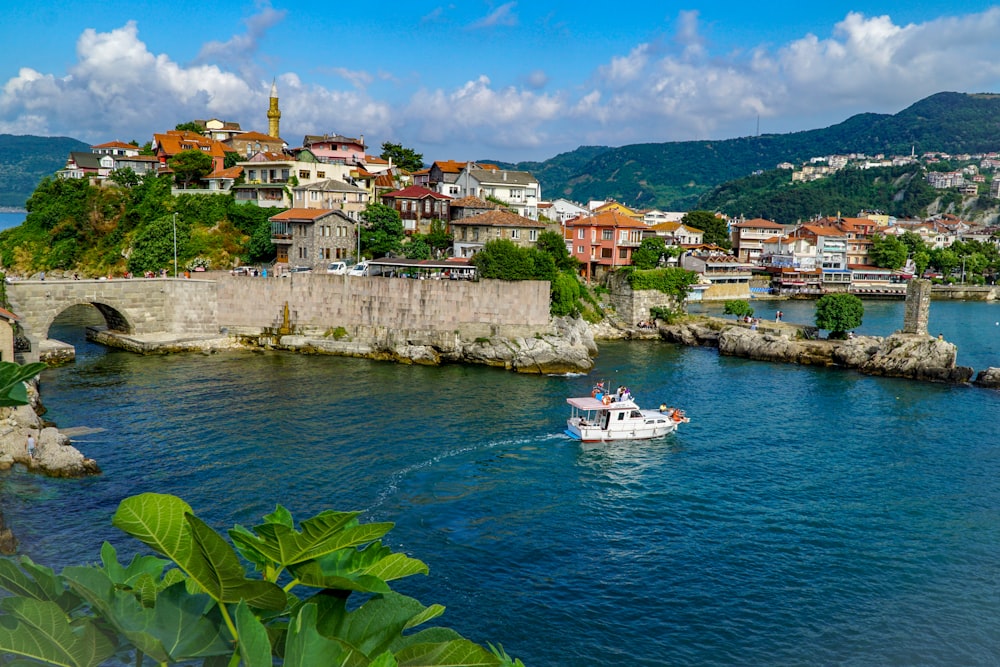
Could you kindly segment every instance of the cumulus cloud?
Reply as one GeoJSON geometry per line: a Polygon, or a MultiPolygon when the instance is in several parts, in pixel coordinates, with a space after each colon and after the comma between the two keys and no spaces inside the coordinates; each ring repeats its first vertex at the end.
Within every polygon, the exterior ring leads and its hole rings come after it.
{"type": "Polygon", "coordinates": [[[486,16],[470,24],[469,29],[477,29],[497,27],[501,26],[506,27],[518,26],[518,16],[513,12],[516,2],[508,2],[498,7],[486,16]]]}
{"type": "MultiPolygon", "coordinates": [[[[636,142],[723,138],[753,134],[758,117],[765,132],[817,128],[862,111],[895,112],[925,96],[944,90],[992,90],[1000,78],[1000,62],[996,58],[995,36],[1000,30],[1000,7],[978,13],[901,26],[888,17],[850,12],[825,35],[808,34],[774,46],[752,45],[727,53],[719,52],[694,11],[678,14],[671,39],[652,33],[573,81],[560,80],[560,89],[548,77],[549,62],[534,62],[536,69],[522,73],[518,85],[498,85],[493,82],[511,74],[484,71],[448,87],[426,85],[409,93],[415,77],[390,70],[326,69],[344,80],[343,90],[304,81],[305,73],[287,72],[278,77],[284,139],[295,145],[304,134],[335,132],[377,139],[388,135],[415,146],[429,158],[542,158],[584,144],[618,145],[636,142]],[[400,102],[373,96],[380,83],[388,83],[386,94],[403,94],[400,102]]],[[[207,43],[194,63],[185,64],[149,51],[133,21],[106,33],[87,29],[78,38],[76,61],[63,75],[23,68],[0,87],[0,132],[75,136],[90,141],[144,139],[186,120],[216,117],[240,122],[246,129],[264,130],[270,77],[253,73],[252,60],[265,34],[284,15],[265,4],[246,22],[246,33],[224,42],[207,43]],[[236,65],[225,54],[239,53],[247,61],[236,65]]],[[[507,2],[476,23],[479,27],[516,24],[515,3],[507,2]]]]}

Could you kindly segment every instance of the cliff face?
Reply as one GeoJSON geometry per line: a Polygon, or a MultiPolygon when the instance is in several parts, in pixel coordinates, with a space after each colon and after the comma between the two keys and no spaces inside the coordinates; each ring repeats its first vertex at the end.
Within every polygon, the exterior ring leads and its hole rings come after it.
{"type": "Polygon", "coordinates": [[[719,326],[696,320],[691,322],[660,327],[661,336],[666,340],[689,345],[717,346],[721,354],[764,361],[853,368],[865,374],[907,378],[925,381],[964,383],[971,379],[973,372],[972,368],[956,366],[957,349],[953,343],[927,336],[897,333],[884,338],[863,336],[841,341],[819,340],[800,340],[783,333],[753,331],[733,324],[719,326]]]}

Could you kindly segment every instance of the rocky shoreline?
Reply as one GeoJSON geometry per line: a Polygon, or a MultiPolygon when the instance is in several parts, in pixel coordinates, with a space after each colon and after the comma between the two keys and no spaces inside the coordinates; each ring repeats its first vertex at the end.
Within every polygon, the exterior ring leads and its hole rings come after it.
{"type": "MultiPolygon", "coordinates": [[[[29,405],[0,408],[0,470],[10,470],[15,464],[24,465],[29,471],[52,477],[80,477],[101,473],[100,469],[95,460],[86,457],[72,445],[68,436],[57,428],[46,423],[38,413],[42,411],[37,388],[37,382],[28,383],[29,405]],[[34,456],[29,455],[27,444],[29,434],[36,438],[34,456]]],[[[17,541],[10,528],[6,526],[2,513],[0,513],[0,554],[11,554],[16,552],[17,541]]]]}

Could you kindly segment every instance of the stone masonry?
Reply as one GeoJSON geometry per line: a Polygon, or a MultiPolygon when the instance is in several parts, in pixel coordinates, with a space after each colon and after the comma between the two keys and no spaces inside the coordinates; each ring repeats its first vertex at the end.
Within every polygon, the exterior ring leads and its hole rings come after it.
{"type": "Polygon", "coordinates": [[[928,328],[931,287],[930,281],[921,279],[912,279],[907,286],[904,316],[904,324],[902,333],[907,334],[928,335],[928,328]]]}

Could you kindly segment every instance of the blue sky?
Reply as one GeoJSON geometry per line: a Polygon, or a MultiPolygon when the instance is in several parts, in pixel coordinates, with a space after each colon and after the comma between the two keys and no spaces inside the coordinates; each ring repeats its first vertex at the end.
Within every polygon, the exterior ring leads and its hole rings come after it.
{"type": "Polygon", "coordinates": [[[292,146],[300,145],[305,134],[364,135],[372,154],[387,140],[415,148],[428,162],[439,159],[541,160],[580,146],[729,138],[768,132],[780,133],[828,126],[861,112],[894,113],[937,91],[1000,92],[1000,6],[973,2],[792,3],[779,0],[763,3],[717,1],[700,5],[657,2],[608,3],[555,1],[366,3],[139,0],[126,3],[93,0],[83,3],[21,3],[5,8],[0,28],[0,133],[64,135],[95,143],[117,139],[148,141],[152,134],[188,120],[215,118],[239,122],[244,129],[266,131],[267,98],[272,79],[277,81],[282,112],[281,135],[292,146]]]}

